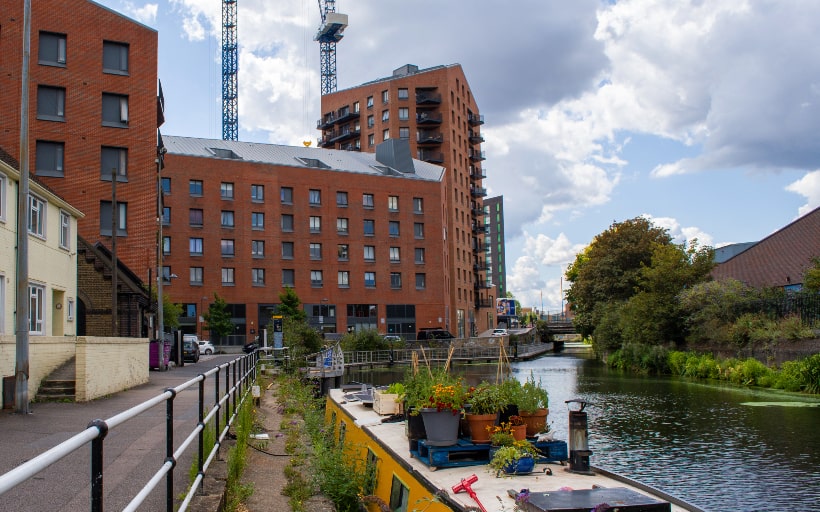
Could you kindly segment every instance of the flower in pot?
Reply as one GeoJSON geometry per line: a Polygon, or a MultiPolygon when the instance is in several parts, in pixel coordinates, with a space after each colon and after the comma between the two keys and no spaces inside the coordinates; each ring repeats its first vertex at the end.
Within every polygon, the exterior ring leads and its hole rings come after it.
{"type": "Polygon", "coordinates": [[[468,412],[465,417],[468,423],[472,441],[479,444],[485,444],[490,442],[489,435],[486,427],[495,425],[501,405],[500,398],[499,387],[482,381],[478,386],[468,388],[467,394],[467,401],[470,406],[468,412]]]}
{"type": "Polygon", "coordinates": [[[459,418],[466,398],[466,390],[461,379],[453,376],[445,371],[440,370],[435,373],[431,372],[432,384],[427,388],[426,399],[416,404],[422,416],[424,422],[427,439],[426,443],[431,446],[449,446],[458,443],[459,418]]]}
{"type": "Polygon", "coordinates": [[[490,468],[496,472],[497,476],[503,473],[508,474],[522,474],[531,472],[534,468],[536,451],[532,445],[526,441],[516,441],[511,445],[501,446],[494,453],[489,463],[490,468]]]}
{"type": "Polygon", "coordinates": [[[532,372],[526,382],[522,385],[518,403],[519,409],[519,414],[524,420],[527,425],[527,436],[533,436],[542,431],[546,426],[546,418],[548,414],[548,392],[542,385],[540,379],[536,381],[532,372]]]}

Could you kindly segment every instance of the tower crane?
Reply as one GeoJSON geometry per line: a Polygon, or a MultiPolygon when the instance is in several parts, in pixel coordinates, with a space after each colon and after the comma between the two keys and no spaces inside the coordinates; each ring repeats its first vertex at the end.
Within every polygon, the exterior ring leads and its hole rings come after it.
{"type": "Polygon", "coordinates": [[[322,23],[314,39],[320,43],[321,95],[332,93],[337,90],[336,64],[336,44],[342,39],[344,30],[347,26],[349,16],[335,12],[335,0],[318,0],[319,7],[322,23]]]}
{"type": "Polygon", "coordinates": [[[238,55],[237,32],[237,0],[222,0],[222,134],[222,140],[238,141],[238,55]]]}

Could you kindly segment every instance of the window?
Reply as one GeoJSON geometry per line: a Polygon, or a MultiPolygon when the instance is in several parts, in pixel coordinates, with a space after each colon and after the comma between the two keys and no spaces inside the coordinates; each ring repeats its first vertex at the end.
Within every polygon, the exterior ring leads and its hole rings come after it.
{"type": "Polygon", "coordinates": [[[264,230],[264,213],[260,212],[252,212],[252,229],[259,230],[264,230]]]}
{"type": "Polygon", "coordinates": [[[367,107],[369,108],[373,107],[374,103],[374,99],[373,96],[368,96],[366,102],[367,107]]]}
{"type": "Polygon", "coordinates": [[[309,205],[314,206],[321,205],[321,190],[309,189],[309,205]]]}
{"type": "Polygon", "coordinates": [[[390,278],[391,288],[396,289],[400,289],[402,285],[401,280],[401,273],[397,272],[391,272],[390,274],[390,278]]]}
{"type": "Polygon", "coordinates": [[[318,243],[310,243],[309,248],[310,260],[321,260],[322,256],[322,244],[318,243]]]}
{"type": "Polygon", "coordinates": [[[169,236],[163,236],[163,243],[162,247],[163,251],[163,255],[169,255],[171,252],[171,237],[169,236]]]}
{"type": "Polygon", "coordinates": [[[293,189],[290,187],[280,187],[280,199],[281,203],[288,204],[293,204],[293,189]]]}
{"type": "Polygon", "coordinates": [[[400,223],[397,221],[390,221],[389,224],[389,236],[393,237],[397,237],[400,236],[400,223]]]}
{"type": "Polygon", "coordinates": [[[176,275],[172,274],[171,267],[169,266],[163,266],[161,271],[162,273],[163,282],[169,284],[170,284],[172,278],[178,277],[176,275]]]}
{"type": "Polygon", "coordinates": [[[39,44],[38,63],[44,65],[48,65],[65,66],[66,62],[66,35],[54,33],[40,32],[39,37],[39,44]]]}
{"type": "Polygon", "coordinates": [[[224,228],[232,228],[235,226],[234,215],[234,211],[221,211],[221,226],[224,228]]]}
{"type": "Polygon", "coordinates": [[[426,274],[422,273],[419,273],[415,274],[415,285],[416,289],[422,290],[426,288],[426,274]]]}
{"type": "Polygon", "coordinates": [[[400,262],[400,248],[398,247],[390,247],[389,252],[389,261],[392,263],[396,263],[400,262]]]}
{"type": "Polygon", "coordinates": [[[414,251],[415,256],[414,261],[418,264],[423,264],[425,261],[425,249],[423,248],[415,248],[415,253],[414,251]]]}
{"type": "Polygon", "coordinates": [[[399,130],[399,138],[402,139],[409,139],[410,137],[410,131],[409,127],[400,127],[399,130]]]}
{"type": "Polygon", "coordinates": [[[122,43],[103,41],[103,72],[108,73],[127,75],[129,70],[129,64],[128,60],[129,54],[129,45],[122,43]]]}
{"type": "Polygon", "coordinates": [[[405,100],[409,98],[409,92],[407,88],[399,88],[398,91],[397,97],[401,100],[405,100]]]}
{"type": "Polygon", "coordinates": [[[367,127],[372,129],[375,124],[373,115],[368,115],[367,118],[367,127]]]}
{"type": "Polygon", "coordinates": [[[364,260],[367,262],[371,262],[375,261],[375,246],[365,245],[364,248],[364,260]]]}
{"type": "Polygon", "coordinates": [[[388,103],[389,101],[389,90],[385,90],[383,91],[382,92],[382,102],[384,103],[388,103]]]}
{"type": "Polygon", "coordinates": [[[363,195],[363,206],[366,208],[370,208],[370,209],[374,208],[374,198],[373,194],[366,193],[364,194],[363,195]]]}
{"type": "Polygon", "coordinates": [[[102,125],[112,127],[127,127],[129,119],[128,110],[128,96],[108,93],[102,93],[102,125]]]}
{"type": "MultiPolygon", "coordinates": [[[[62,248],[67,250],[71,248],[71,218],[69,214],[61,209],[60,214],[60,223],[59,246],[62,248]]],[[[0,185],[2,185],[2,180],[0,180],[0,185]]]]}
{"type": "Polygon", "coordinates": [[[37,176],[64,177],[64,143],[60,142],[38,141],[36,143],[36,150],[35,173],[37,176]]]}
{"type": "Polygon", "coordinates": [[[310,270],[311,286],[314,287],[322,287],[323,283],[322,270],[310,270]]]}
{"type": "Polygon", "coordinates": [[[398,112],[399,120],[404,121],[410,120],[409,119],[409,108],[403,107],[399,108],[398,112]]]}
{"type": "Polygon", "coordinates": [[[371,219],[365,219],[363,222],[363,231],[365,236],[374,236],[375,232],[375,221],[371,219]]]}
{"type": "Polygon", "coordinates": [[[287,214],[283,214],[281,217],[281,227],[282,231],[288,232],[292,232],[294,229],[294,220],[293,215],[287,214]]]}
{"type": "Polygon", "coordinates": [[[61,121],[65,120],[65,89],[60,87],[54,87],[39,85],[37,93],[37,118],[44,120],[61,121]]]}
{"type": "Polygon", "coordinates": [[[375,288],[376,284],[376,277],[375,272],[365,272],[364,275],[364,283],[366,288],[375,288]]]}
{"type": "Polygon", "coordinates": [[[369,134],[368,137],[368,145],[372,147],[373,146],[375,145],[375,135],[373,134],[369,134]]]}
{"type": "Polygon", "coordinates": [[[409,488],[402,483],[397,476],[394,475],[392,481],[390,495],[389,506],[390,510],[398,512],[407,512],[409,499],[409,488]]]}
{"type": "Polygon", "coordinates": [[[163,195],[169,195],[171,192],[171,178],[167,178],[163,177],[162,179],[161,177],[161,187],[163,195]]]}
{"type": "Polygon", "coordinates": [[[265,269],[261,268],[252,268],[252,284],[257,286],[261,286],[265,284],[265,269]]]}
{"type": "Polygon", "coordinates": [[[223,286],[233,286],[235,283],[235,275],[234,268],[221,268],[221,276],[222,282],[221,280],[223,286]]]}
{"type": "Polygon", "coordinates": [[[390,136],[389,131],[389,129],[385,129],[384,131],[383,129],[383,141],[389,140],[390,136]]]}
{"type": "Polygon", "coordinates": [[[189,278],[190,284],[195,285],[203,285],[203,279],[204,267],[190,267],[189,272],[189,278]]]}
{"type": "MultiPolygon", "coordinates": [[[[112,232],[112,205],[111,201],[100,201],[100,234],[106,236],[111,236],[112,232]]],[[[126,236],[127,234],[126,228],[127,224],[127,203],[118,202],[117,219],[117,236],[126,236]]]]}
{"type": "Polygon", "coordinates": [[[389,121],[389,110],[383,110],[382,115],[382,121],[385,122],[389,121]]]}
{"type": "Polygon", "coordinates": [[[203,195],[203,182],[200,180],[189,180],[189,196],[200,197],[203,195]]]}
{"type": "Polygon", "coordinates": [[[338,271],[338,286],[341,288],[349,288],[349,271],[338,271]]]}
{"type": "Polygon", "coordinates": [[[319,233],[321,230],[321,217],[319,216],[310,216],[309,222],[310,232],[313,233],[319,233]]]}
{"type": "Polygon", "coordinates": [[[28,218],[28,233],[44,238],[45,234],[46,208],[46,202],[35,196],[30,195],[28,201],[28,209],[29,213],[28,218]]]}
{"type": "Polygon", "coordinates": [[[295,282],[295,271],[292,269],[282,269],[282,286],[287,287],[293,287],[295,282]]]}
{"type": "Polygon", "coordinates": [[[189,254],[193,256],[199,256],[203,255],[203,238],[189,238],[189,254]]]}
{"type": "Polygon", "coordinates": [[[399,208],[398,203],[399,199],[398,196],[389,196],[388,199],[388,209],[392,211],[398,211],[399,208]]]}
{"type": "Polygon", "coordinates": [[[265,242],[262,240],[252,240],[252,254],[251,252],[253,258],[263,258],[265,251],[265,242]]]}
{"type": "MultiPolygon", "coordinates": [[[[66,302],[66,321],[73,321],[75,316],[75,300],[72,298],[68,298],[66,302]]],[[[0,296],[2,296],[2,293],[0,293],[0,296]]],[[[0,325],[0,329],[3,327],[0,325]]]]}
{"type": "Polygon", "coordinates": [[[349,232],[349,226],[348,219],[346,218],[337,218],[337,233],[340,234],[348,234],[349,232]]]}
{"type": "Polygon", "coordinates": [[[344,191],[337,191],[336,196],[336,200],[337,206],[342,207],[347,207],[348,205],[348,193],[344,191]]]}
{"type": "Polygon", "coordinates": [[[203,209],[189,209],[189,225],[193,227],[203,227],[203,209]]]}
{"type": "Polygon", "coordinates": [[[282,259],[294,259],[294,242],[281,242],[282,254],[282,259]]]}
{"type": "Polygon", "coordinates": [[[222,182],[220,185],[220,196],[222,199],[231,200],[234,198],[234,184],[227,182],[222,182]]]}
{"type": "Polygon", "coordinates": [[[417,239],[423,239],[424,237],[424,224],[422,223],[414,223],[414,237],[417,239]]]}
{"type": "Polygon", "coordinates": [[[264,186],[260,185],[252,184],[251,187],[251,200],[254,202],[264,202],[264,186]]]}
{"type": "Polygon", "coordinates": [[[413,200],[413,209],[414,213],[423,213],[423,198],[418,197],[414,197],[413,200]]]}
{"type": "Polygon", "coordinates": [[[349,261],[349,244],[338,244],[337,249],[338,261],[349,261]]]}
{"type": "Polygon", "coordinates": [[[221,255],[224,257],[233,257],[235,254],[235,241],[231,239],[221,239],[221,255]]]}
{"type": "MultiPolygon", "coordinates": [[[[112,172],[115,172],[118,181],[127,181],[127,149],[123,148],[102,146],[101,149],[100,179],[104,181],[112,181],[112,172]]],[[[168,193],[170,193],[170,180],[168,183],[168,193]]],[[[165,192],[164,186],[162,191],[165,192]]]]}
{"type": "MultiPolygon", "coordinates": [[[[6,193],[7,177],[0,173],[0,221],[6,221],[6,208],[7,206],[6,193]]],[[[3,299],[0,297],[0,301],[3,299]]]]}
{"type": "Polygon", "coordinates": [[[37,335],[45,334],[45,327],[44,323],[45,315],[45,287],[40,285],[29,285],[30,308],[29,315],[29,333],[37,335]]]}

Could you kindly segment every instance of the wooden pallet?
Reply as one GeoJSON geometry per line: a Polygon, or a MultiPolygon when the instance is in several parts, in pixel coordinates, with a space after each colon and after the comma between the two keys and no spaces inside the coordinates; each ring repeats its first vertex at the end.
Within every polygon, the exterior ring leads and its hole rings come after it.
{"type": "Polygon", "coordinates": [[[489,444],[477,444],[465,439],[460,439],[455,445],[449,446],[430,446],[425,439],[418,440],[418,450],[411,452],[412,456],[419,459],[426,464],[433,470],[442,467],[460,467],[480,465],[485,465],[489,463],[489,444]]]}
{"type": "Polygon", "coordinates": [[[568,460],[568,452],[567,443],[564,441],[547,441],[543,442],[534,442],[532,443],[539,453],[539,457],[536,459],[536,463],[541,463],[558,462],[562,463],[568,460]]]}

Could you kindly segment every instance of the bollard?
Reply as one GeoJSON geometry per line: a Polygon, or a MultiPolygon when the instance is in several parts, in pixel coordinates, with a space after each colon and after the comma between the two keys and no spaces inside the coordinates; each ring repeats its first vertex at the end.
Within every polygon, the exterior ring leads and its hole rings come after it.
{"type": "Polygon", "coordinates": [[[569,409],[569,471],[582,474],[591,474],[589,460],[593,452],[589,450],[588,443],[588,431],[587,414],[584,410],[588,403],[583,400],[577,399],[565,401],[566,404],[576,403],[580,405],[578,410],[569,409]]]}

